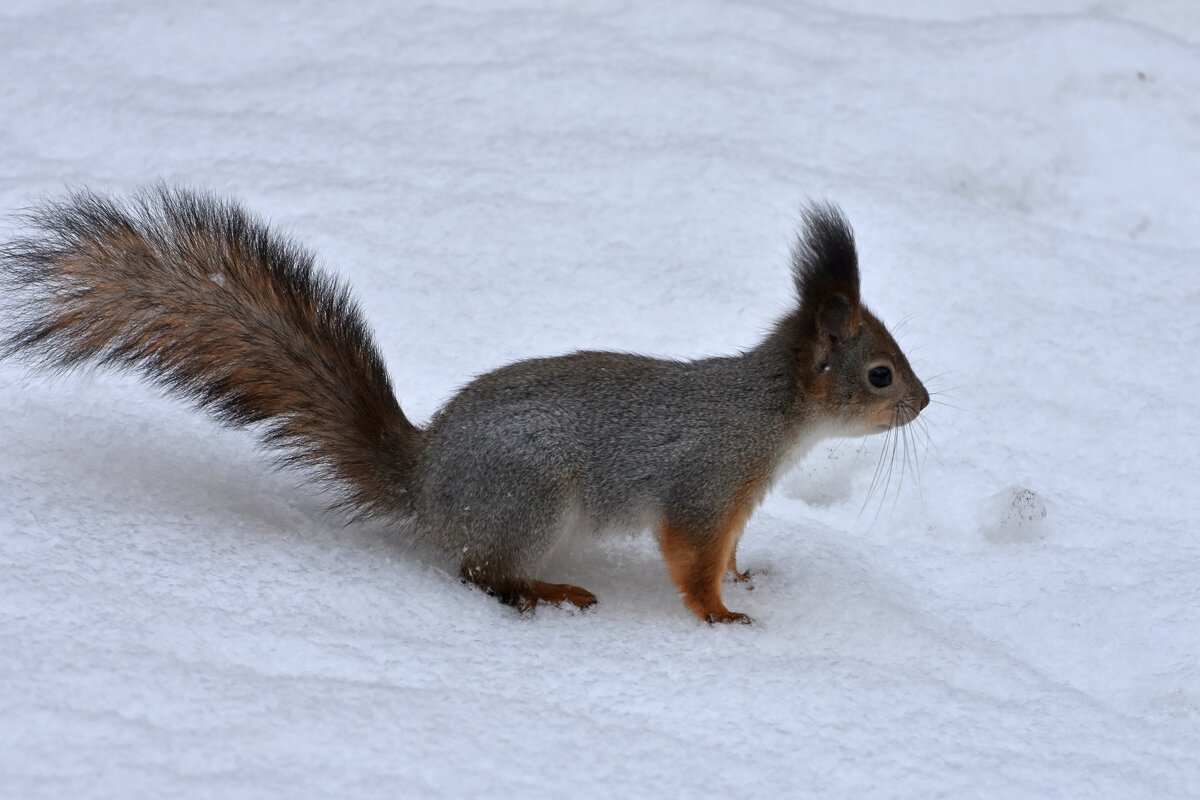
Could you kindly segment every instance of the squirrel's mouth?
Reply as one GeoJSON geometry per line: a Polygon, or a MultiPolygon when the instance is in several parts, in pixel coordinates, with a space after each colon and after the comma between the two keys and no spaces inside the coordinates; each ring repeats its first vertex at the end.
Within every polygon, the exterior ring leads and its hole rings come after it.
{"type": "Polygon", "coordinates": [[[919,410],[914,408],[907,402],[902,400],[889,409],[875,415],[875,424],[871,429],[872,433],[885,433],[895,428],[901,428],[913,422],[919,414],[919,410]]]}

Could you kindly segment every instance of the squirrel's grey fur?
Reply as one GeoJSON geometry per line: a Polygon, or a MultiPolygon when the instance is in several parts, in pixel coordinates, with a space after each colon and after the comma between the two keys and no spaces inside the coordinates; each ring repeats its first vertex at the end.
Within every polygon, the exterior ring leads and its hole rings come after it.
{"type": "Polygon", "coordinates": [[[832,205],[809,206],[791,259],[798,304],[758,346],[740,355],[686,362],[594,351],[519,362],[474,379],[421,430],[402,413],[365,323],[345,287],[315,268],[312,254],[270,231],[235,204],[185,190],[158,187],[124,203],[84,190],[39,206],[25,217],[31,231],[0,249],[0,281],[9,311],[0,352],[53,370],[91,363],[133,370],[231,426],[254,425],[264,443],[338,492],[339,505],[357,515],[388,517],[431,542],[461,566],[463,576],[524,609],[543,601],[589,606],[595,598],[582,589],[537,581],[542,561],[568,530],[654,529],[689,608],[709,621],[746,620],[720,602],[720,575],[730,569],[741,526],[788,458],[824,435],[859,435],[913,420],[929,398],[886,329],[860,303],[857,259],[851,227],[832,205]]]}

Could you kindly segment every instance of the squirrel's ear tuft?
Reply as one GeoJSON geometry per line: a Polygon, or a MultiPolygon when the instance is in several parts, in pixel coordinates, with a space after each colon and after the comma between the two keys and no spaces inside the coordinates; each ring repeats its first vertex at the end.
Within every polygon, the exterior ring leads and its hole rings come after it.
{"type": "Polygon", "coordinates": [[[848,221],[836,206],[826,203],[814,203],[802,209],[803,225],[792,250],[792,270],[801,306],[807,318],[817,321],[824,327],[848,319],[857,309],[860,303],[858,266],[853,231],[848,221]]]}

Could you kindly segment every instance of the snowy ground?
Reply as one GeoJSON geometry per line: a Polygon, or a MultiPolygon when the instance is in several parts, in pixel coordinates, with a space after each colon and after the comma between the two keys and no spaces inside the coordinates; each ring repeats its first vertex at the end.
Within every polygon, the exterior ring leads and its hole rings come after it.
{"type": "Polygon", "coordinates": [[[729,586],[729,606],[753,615],[756,625],[709,628],[685,611],[649,538],[584,544],[552,569],[601,597],[586,615],[548,609],[523,618],[459,584],[439,563],[376,526],[344,526],[290,475],[269,472],[246,434],[225,431],[124,377],[78,375],[47,383],[8,363],[0,372],[0,797],[613,796],[1184,797],[1200,795],[1200,466],[1195,353],[1200,349],[1200,8],[1193,2],[1001,2],[661,4],[205,2],[6,0],[0,21],[0,239],[15,233],[10,213],[71,183],[123,192],[162,177],[235,195],[316,249],[357,287],[409,416],[423,421],[468,377],[520,357],[598,347],[688,357],[746,348],[790,302],[785,257],[800,200],[836,199],[858,228],[866,300],[889,323],[943,402],[926,411],[934,446],[920,449],[920,474],[866,498],[883,443],[830,443],[785,478],[748,527],[742,560],[765,571],[752,590],[729,586]]]}

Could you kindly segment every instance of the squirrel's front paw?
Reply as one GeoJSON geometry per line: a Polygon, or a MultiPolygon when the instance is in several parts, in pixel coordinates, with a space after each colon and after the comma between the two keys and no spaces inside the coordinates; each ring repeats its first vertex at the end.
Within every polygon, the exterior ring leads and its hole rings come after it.
{"type": "Polygon", "coordinates": [[[721,612],[713,612],[708,615],[706,620],[709,624],[720,623],[730,623],[751,624],[752,620],[749,616],[743,613],[727,611],[721,612]]]}

